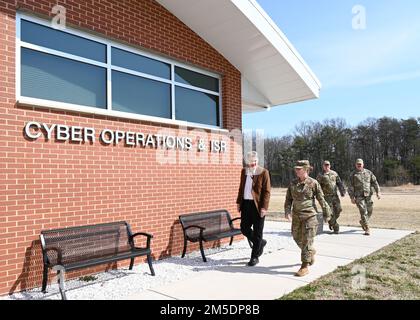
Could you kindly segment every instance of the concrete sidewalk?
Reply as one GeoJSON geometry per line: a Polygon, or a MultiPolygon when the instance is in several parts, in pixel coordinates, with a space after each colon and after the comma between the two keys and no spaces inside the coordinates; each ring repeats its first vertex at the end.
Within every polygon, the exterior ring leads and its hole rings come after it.
{"type": "MultiPolygon", "coordinates": [[[[315,247],[317,251],[316,262],[314,266],[310,267],[310,274],[299,279],[293,275],[300,267],[300,250],[291,238],[290,229],[290,223],[266,221],[264,236],[268,241],[267,245],[258,265],[253,267],[246,266],[251,250],[243,250],[240,257],[236,254],[232,260],[226,258],[226,252],[220,252],[208,255],[208,259],[219,260],[217,267],[209,269],[201,268],[191,277],[165,285],[150,288],[139,293],[125,297],[124,299],[137,300],[188,300],[258,300],[275,299],[313,281],[321,276],[331,272],[339,266],[343,266],[348,264],[404,237],[413,232],[409,231],[382,229],[372,229],[371,236],[364,236],[361,228],[353,227],[340,227],[340,235],[335,235],[327,231],[315,238],[315,247]]],[[[201,259],[195,252],[183,259],[201,259]]],[[[324,226],[324,230],[329,227],[324,226]]]]}

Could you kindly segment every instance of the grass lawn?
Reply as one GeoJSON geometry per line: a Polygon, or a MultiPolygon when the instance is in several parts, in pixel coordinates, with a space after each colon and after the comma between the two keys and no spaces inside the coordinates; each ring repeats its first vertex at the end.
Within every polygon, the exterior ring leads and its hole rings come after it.
{"type": "Polygon", "coordinates": [[[420,233],[416,232],[366,257],[356,260],[349,265],[337,268],[336,270],[303,287],[299,288],[288,294],[280,298],[281,300],[310,299],[322,300],[339,299],[420,299],[420,261],[419,257],[420,243],[420,233]],[[351,270],[355,267],[355,271],[364,268],[366,277],[365,286],[360,286],[360,282],[356,282],[360,274],[354,275],[351,270]]]}
{"type": "MultiPolygon", "coordinates": [[[[370,222],[370,227],[412,230],[416,232],[365,257],[357,260],[346,266],[341,267],[311,283],[279,298],[283,300],[298,299],[315,299],[319,300],[338,299],[411,299],[420,300],[420,211],[420,187],[416,186],[404,186],[406,187],[382,188],[382,200],[375,200],[373,215],[370,222]],[[360,274],[354,274],[351,270],[364,272],[365,278],[360,274]],[[358,279],[364,279],[361,283],[358,279]]],[[[359,226],[360,217],[357,209],[346,196],[342,201],[343,211],[338,221],[340,225],[359,226]]],[[[273,191],[268,220],[284,220],[283,206],[286,189],[273,189],[273,191]]]]}
{"type": "MultiPolygon", "coordinates": [[[[370,223],[371,227],[420,231],[420,186],[406,186],[404,187],[397,187],[381,188],[382,192],[382,198],[378,200],[373,196],[374,205],[373,214],[370,223]]],[[[270,202],[269,213],[267,217],[268,220],[276,220],[287,221],[284,217],[284,202],[287,188],[273,188],[270,202]]],[[[341,203],[343,210],[338,221],[340,225],[355,226],[359,226],[360,215],[356,205],[352,204],[348,195],[343,198],[341,198],[341,203]]]]}

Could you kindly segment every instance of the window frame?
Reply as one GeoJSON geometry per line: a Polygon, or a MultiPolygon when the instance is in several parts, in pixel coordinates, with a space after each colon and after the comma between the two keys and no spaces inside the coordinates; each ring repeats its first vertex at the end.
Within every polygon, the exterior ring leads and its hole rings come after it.
{"type": "Polygon", "coordinates": [[[94,114],[131,119],[148,121],[167,124],[223,131],[229,131],[223,128],[223,115],[221,75],[160,56],[105,38],[90,34],[86,31],[83,31],[70,27],[60,31],[93,41],[100,43],[106,46],[106,63],[101,62],[56,50],[21,41],[21,20],[25,20],[52,28],[50,21],[22,13],[18,12],[16,14],[16,78],[16,85],[15,90],[17,103],[24,105],[33,105],[41,107],[85,113],[94,114]],[[88,64],[104,68],[107,76],[106,85],[106,95],[107,101],[105,109],[82,105],[29,97],[21,95],[21,49],[22,47],[88,64]],[[171,103],[170,107],[171,119],[114,110],[112,108],[112,72],[114,70],[148,79],[166,83],[171,85],[171,103]],[[175,119],[176,109],[176,103],[175,90],[176,86],[210,94],[218,97],[219,107],[218,113],[217,126],[179,120],[175,119]],[[112,47],[159,61],[169,65],[171,78],[167,79],[113,65],[111,59],[111,51],[112,47]],[[181,83],[175,81],[175,65],[183,68],[218,79],[219,93],[209,90],[181,83]]]}

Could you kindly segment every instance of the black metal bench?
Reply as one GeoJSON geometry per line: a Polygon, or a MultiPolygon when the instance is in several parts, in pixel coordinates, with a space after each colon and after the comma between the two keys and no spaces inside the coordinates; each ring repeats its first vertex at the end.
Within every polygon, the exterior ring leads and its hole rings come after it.
{"type": "Polygon", "coordinates": [[[132,234],[131,229],[128,223],[124,221],[110,223],[81,226],[61,229],[57,229],[45,231],[41,231],[40,238],[43,257],[43,271],[42,292],[45,293],[48,279],[48,269],[50,268],[57,271],[58,281],[61,295],[63,299],[66,299],[64,284],[64,272],[127,259],[131,259],[129,269],[132,270],[135,257],[146,256],[152,276],[156,275],[155,274],[152,263],[150,244],[152,235],[141,232],[132,234]],[[134,238],[140,235],[147,237],[146,247],[135,247],[134,238]]]}
{"type": "Polygon", "coordinates": [[[242,218],[239,217],[232,219],[228,211],[226,210],[217,210],[215,211],[203,212],[179,215],[179,219],[183,230],[184,238],[184,247],[182,255],[182,259],[185,256],[187,247],[187,241],[195,242],[199,242],[202,258],[204,262],[207,262],[204,252],[203,246],[203,242],[218,240],[224,238],[231,237],[230,244],[232,246],[233,236],[241,234],[241,230],[233,227],[233,221],[240,219],[242,218]]]}

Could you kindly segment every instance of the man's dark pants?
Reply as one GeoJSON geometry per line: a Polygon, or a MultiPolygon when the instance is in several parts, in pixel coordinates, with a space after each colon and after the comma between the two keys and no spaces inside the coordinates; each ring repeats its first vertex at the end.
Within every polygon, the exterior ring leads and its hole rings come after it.
{"type": "Polygon", "coordinates": [[[252,242],[253,246],[251,258],[257,258],[261,245],[263,237],[263,230],[265,217],[261,218],[253,200],[243,200],[241,206],[241,232],[252,242]]]}

